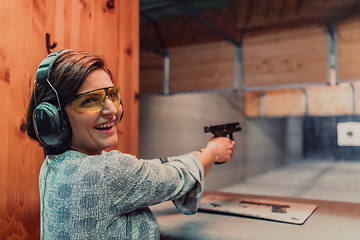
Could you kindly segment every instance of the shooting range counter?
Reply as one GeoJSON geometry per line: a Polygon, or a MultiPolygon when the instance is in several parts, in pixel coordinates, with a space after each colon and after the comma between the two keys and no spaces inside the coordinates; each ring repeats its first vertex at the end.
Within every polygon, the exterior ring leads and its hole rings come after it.
{"type": "Polygon", "coordinates": [[[257,200],[261,200],[278,201],[297,204],[316,205],[317,207],[303,224],[295,224],[255,218],[251,217],[228,215],[216,213],[199,212],[194,215],[183,215],[178,212],[172,202],[167,202],[151,207],[159,223],[162,235],[161,239],[208,240],[228,239],[237,240],[297,240],[301,239],[312,240],[335,240],[360,239],[360,204],[353,203],[292,198],[226,193],[221,192],[205,191],[203,197],[215,196],[257,200]]]}

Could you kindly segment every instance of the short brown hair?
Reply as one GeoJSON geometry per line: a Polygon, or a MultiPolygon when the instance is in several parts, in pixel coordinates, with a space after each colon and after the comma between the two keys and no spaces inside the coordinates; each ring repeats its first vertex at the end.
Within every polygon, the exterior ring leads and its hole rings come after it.
{"type": "MultiPolygon", "coordinates": [[[[66,113],[64,110],[64,106],[72,102],[80,87],[83,83],[86,77],[92,72],[98,69],[103,69],[109,76],[113,82],[113,78],[111,72],[106,66],[103,58],[96,54],[74,49],[72,49],[61,52],[54,62],[50,70],[49,81],[58,94],[62,111],[65,117],[67,118],[66,113]]],[[[58,102],[55,93],[48,83],[36,83],[28,106],[27,115],[27,133],[29,137],[39,143],[39,145],[43,147],[45,155],[62,153],[70,149],[71,139],[71,133],[68,141],[66,141],[56,148],[42,144],[36,136],[33,121],[33,113],[38,104],[45,102],[58,106],[58,102]]]]}

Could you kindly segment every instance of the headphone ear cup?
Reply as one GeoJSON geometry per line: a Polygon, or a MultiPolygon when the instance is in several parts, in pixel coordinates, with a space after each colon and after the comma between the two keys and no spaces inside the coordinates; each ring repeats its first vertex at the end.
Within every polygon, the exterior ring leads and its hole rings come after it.
{"type": "Polygon", "coordinates": [[[47,102],[43,102],[36,107],[33,113],[33,122],[36,135],[40,142],[47,146],[56,147],[60,146],[65,140],[70,139],[71,134],[71,130],[69,124],[64,115],[59,108],[47,102]]]}
{"type": "Polygon", "coordinates": [[[124,114],[124,108],[121,100],[120,99],[120,104],[122,107],[122,114],[121,114],[119,122],[121,122],[122,119],[124,114]]]}
{"type": "Polygon", "coordinates": [[[119,122],[121,122],[121,121],[123,117],[123,111],[122,114],[121,114],[119,122]]]}

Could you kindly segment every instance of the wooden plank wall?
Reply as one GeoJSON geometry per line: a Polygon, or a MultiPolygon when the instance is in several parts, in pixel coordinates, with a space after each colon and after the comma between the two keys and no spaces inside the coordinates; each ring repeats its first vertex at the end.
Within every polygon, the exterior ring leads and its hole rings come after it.
{"type": "Polygon", "coordinates": [[[360,69],[359,65],[360,61],[360,18],[359,17],[350,19],[345,22],[340,23],[338,26],[338,73],[338,81],[342,82],[345,81],[360,80],[360,69]]]}
{"type": "MultiPolygon", "coordinates": [[[[328,64],[326,31],[325,27],[313,26],[302,27],[253,35],[245,36],[244,41],[244,84],[248,89],[260,87],[270,88],[267,90],[260,90],[246,93],[246,107],[245,114],[250,117],[263,116],[275,117],[283,116],[356,114],[360,113],[360,84],[356,81],[351,84],[344,81],[360,79],[357,64],[360,60],[359,41],[360,33],[358,29],[359,21],[355,19],[349,22],[340,23],[338,27],[339,31],[338,43],[339,53],[339,77],[334,69],[329,69],[328,64]],[[344,83],[337,84],[339,80],[344,83]]],[[[211,90],[231,87],[234,80],[234,65],[233,61],[234,47],[229,43],[221,41],[207,44],[174,47],[170,48],[171,70],[171,93],[211,90]],[[214,76],[220,76],[221,81],[216,81],[214,76]]],[[[162,65],[162,58],[154,55],[150,58],[142,55],[141,60],[143,64],[141,69],[143,90],[149,93],[161,93],[162,65]]]]}
{"type": "MultiPolygon", "coordinates": [[[[338,21],[356,14],[356,10],[349,7],[357,7],[356,0],[303,1],[293,0],[262,0],[256,1],[245,0],[236,2],[234,6],[214,10],[200,14],[206,19],[235,39],[244,39],[244,81],[247,91],[255,91],[246,93],[246,116],[301,116],[305,114],[324,115],[354,113],[359,113],[360,105],[357,101],[360,95],[359,84],[329,84],[329,75],[327,53],[326,22],[338,21]],[[265,96],[262,100],[266,107],[261,108],[261,96],[265,96]],[[257,90],[263,87],[276,90],[257,90]],[[313,87],[300,84],[317,84],[313,87]],[[354,91],[355,100],[351,98],[354,91]]],[[[161,33],[161,41],[155,27],[150,23],[141,24],[141,40],[144,44],[160,48],[162,42],[170,49],[174,47],[188,47],[200,44],[216,43],[223,41],[221,37],[204,26],[190,16],[186,15],[180,17],[158,21],[158,28],[161,33]]],[[[340,82],[359,80],[359,69],[357,65],[360,56],[359,33],[360,19],[357,17],[338,24],[339,75],[334,77],[340,82]]],[[[185,79],[181,72],[176,76],[180,79],[185,79]]],[[[161,82],[157,81],[157,87],[161,86],[161,82]]],[[[196,91],[206,90],[200,88],[196,91]]],[[[147,84],[152,85],[149,80],[147,84]]]]}
{"type": "MultiPolygon", "coordinates": [[[[288,0],[236,0],[234,1],[227,1],[235,4],[221,9],[216,9],[201,13],[202,17],[210,22],[234,39],[242,39],[245,34],[261,34],[275,29],[280,30],[316,24],[336,21],[357,12],[355,11],[349,11],[351,6],[358,7],[358,0],[288,0]]],[[[221,36],[202,24],[190,15],[186,14],[183,16],[159,20],[156,28],[152,22],[142,23],[140,32],[141,42],[149,46],[160,48],[165,44],[168,48],[176,46],[187,46],[191,45],[222,41],[223,39],[221,36]]]]}
{"type": "Polygon", "coordinates": [[[264,114],[267,116],[284,116],[288,115],[299,116],[303,115],[305,111],[304,110],[305,107],[303,97],[303,93],[301,89],[285,89],[281,90],[274,90],[266,91],[265,96],[266,101],[265,105],[264,114]]]}
{"type": "MultiPolygon", "coordinates": [[[[329,69],[328,72],[330,84],[322,84],[315,86],[305,86],[298,89],[288,89],[272,91],[264,91],[257,93],[248,92],[246,95],[246,115],[251,117],[260,116],[294,116],[313,115],[318,116],[352,114],[360,114],[360,70],[359,66],[360,58],[360,19],[357,17],[339,23],[337,27],[337,69],[329,69]],[[263,99],[263,106],[260,103],[262,93],[266,96],[263,99]],[[291,99],[287,94],[293,91],[291,99]],[[267,110],[262,112],[262,108],[267,110]]],[[[319,62],[310,64],[313,66],[318,66],[319,62]]],[[[320,60],[316,55],[312,58],[320,60]]],[[[249,70],[245,66],[245,73],[249,70]]],[[[323,57],[320,63],[324,64],[323,57]]],[[[312,47],[312,42],[307,44],[312,47]]],[[[323,81],[328,80],[323,76],[323,81]]],[[[268,77],[274,77],[270,73],[268,77]]],[[[266,43],[263,49],[265,52],[266,43]]]]}
{"type": "Polygon", "coordinates": [[[222,41],[222,42],[211,43],[205,44],[171,48],[170,63],[170,92],[185,92],[211,90],[233,88],[234,86],[234,69],[235,47],[229,42],[222,41]]]}
{"type": "Polygon", "coordinates": [[[280,85],[286,85],[308,83],[325,83],[327,80],[327,52],[326,29],[321,27],[305,27],[303,28],[291,29],[272,32],[254,36],[249,36],[244,38],[244,84],[245,88],[258,87],[268,87],[270,86],[275,88],[280,85]]]}
{"type": "MultiPolygon", "coordinates": [[[[222,41],[213,43],[185,46],[169,48],[170,56],[170,93],[188,92],[212,90],[225,89],[229,89],[234,88],[235,63],[235,48],[230,42],[222,41]]],[[[162,93],[163,64],[163,60],[162,56],[147,52],[143,52],[140,56],[140,86],[141,93],[162,93]]]]}
{"type": "Polygon", "coordinates": [[[163,68],[164,61],[164,57],[162,56],[148,51],[142,50],[140,53],[140,94],[146,94],[150,93],[154,94],[158,94],[162,93],[163,89],[163,82],[164,66],[163,68]]]}
{"type": "Polygon", "coordinates": [[[306,115],[315,116],[338,115],[347,114],[360,114],[360,91],[356,90],[360,88],[360,83],[356,82],[352,84],[348,83],[344,83],[336,84],[336,73],[334,68],[330,72],[330,84],[310,86],[302,88],[286,89],[269,90],[261,92],[247,92],[245,96],[246,108],[246,116],[251,117],[266,116],[270,117],[291,116],[302,116],[306,115]],[[263,98],[261,103],[261,97],[263,98]]]}
{"type": "Polygon", "coordinates": [[[0,172],[0,239],[39,239],[39,208],[38,173],[44,158],[42,149],[27,138],[26,132],[21,130],[25,112],[29,101],[37,68],[42,59],[47,55],[45,40],[45,33],[51,33],[51,43],[55,41],[59,44],[53,51],[65,48],[78,48],[99,53],[103,55],[114,75],[115,83],[121,87],[124,106],[125,116],[119,131],[121,139],[116,148],[129,153],[138,154],[138,87],[139,9],[139,3],[135,0],[115,0],[113,10],[106,7],[107,0],[25,0],[21,1],[4,0],[0,2],[0,99],[1,103],[0,130],[0,161],[1,165],[0,172]]]}

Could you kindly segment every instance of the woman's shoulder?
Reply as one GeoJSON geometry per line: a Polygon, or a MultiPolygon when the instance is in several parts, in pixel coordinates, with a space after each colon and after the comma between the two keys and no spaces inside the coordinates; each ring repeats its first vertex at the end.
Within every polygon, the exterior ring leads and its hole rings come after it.
{"type": "Polygon", "coordinates": [[[119,151],[114,150],[107,152],[104,151],[101,155],[89,155],[73,150],[69,150],[65,152],[57,155],[48,155],[45,162],[45,166],[51,166],[52,169],[56,169],[57,171],[66,173],[70,171],[72,172],[81,171],[77,173],[92,172],[103,172],[107,174],[115,173],[119,171],[131,171],[138,168],[141,163],[140,161],[136,161],[136,157],[129,154],[125,154],[119,151]]]}
{"type": "Polygon", "coordinates": [[[133,162],[130,160],[136,160],[138,159],[134,156],[129,154],[125,154],[120,151],[116,150],[112,150],[108,152],[103,150],[102,154],[98,155],[88,155],[78,151],[74,150],[69,150],[61,154],[49,156],[53,160],[60,162],[61,161],[69,163],[77,163],[81,165],[110,165],[123,164],[127,162],[133,162]]]}
{"type": "Polygon", "coordinates": [[[89,155],[76,150],[68,150],[60,154],[53,155],[49,155],[45,158],[52,160],[56,160],[75,159],[87,158],[90,159],[99,159],[111,157],[131,158],[135,158],[136,157],[129,154],[125,154],[117,150],[112,150],[108,152],[107,151],[103,151],[102,154],[98,155],[89,155]]]}

